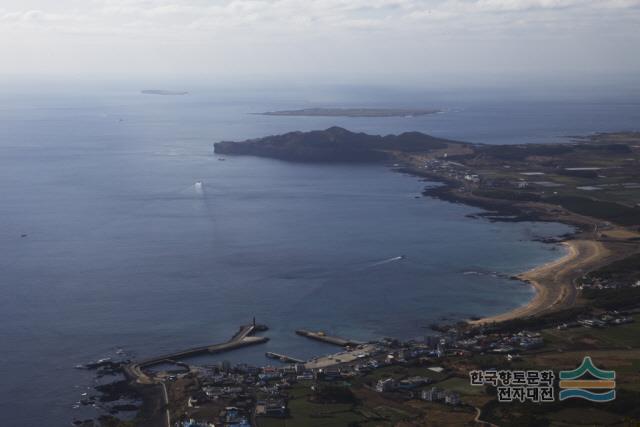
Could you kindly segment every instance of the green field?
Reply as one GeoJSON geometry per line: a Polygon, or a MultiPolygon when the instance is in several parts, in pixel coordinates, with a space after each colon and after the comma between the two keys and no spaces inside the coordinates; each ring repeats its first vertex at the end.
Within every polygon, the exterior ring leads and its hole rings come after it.
{"type": "Polygon", "coordinates": [[[380,368],[373,371],[365,376],[358,379],[362,382],[374,382],[380,379],[387,378],[393,378],[397,380],[416,376],[427,377],[435,382],[440,381],[448,377],[448,373],[444,372],[440,373],[434,372],[423,366],[387,366],[389,367],[380,368]]]}
{"type": "Polygon", "coordinates": [[[640,315],[635,315],[633,323],[623,325],[604,328],[587,328],[581,327],[562,330],[550,329],[542,331],[545,342],[554,347],[562,347],[569,343],[590,343],[597,348],[640,348],[640,315]]]}
{"type": "Polygon", "coordinates": [[[290,417],[286,419],[264,418],[262,417],[258,419],[258,426],[263,427],[306,426],[316,427],[325,426],[346,426],[354,422],[359,422],[366,421],[365,417],[355,411],[354,405],[346,404],[320,404],[309,401],[309,397],[313,395],[312,391],[309,384],[298,384],[291,389],[289,404],[290,417]]]}
{"type": "Polygon", "coordinates": [[[469,378],[452,377],[434,385],[440,388],[447,390],[455,391],[462,395],[479,395],[484,394],[484,387],[475,386],[471,386],[470,383],[469,378]]]}
{"type": "Polygon", "coordinates": [[[317,403],[310,400],[314,393],[311,389],[309,384],[297,384],[290,391],[289,409],[290,415],[287,419],[270,418],[262,417],[258,418],[258,427],[308,426],[313,427],[345,427],[355,423],[362,426],[370,425],[381,426],[391,426],[400,421],[415,418],[419,412],[409,406],[401,406],[387,401],[374,392],[372,400],[367,399],[354,404],[328,403],[317,403]]]}

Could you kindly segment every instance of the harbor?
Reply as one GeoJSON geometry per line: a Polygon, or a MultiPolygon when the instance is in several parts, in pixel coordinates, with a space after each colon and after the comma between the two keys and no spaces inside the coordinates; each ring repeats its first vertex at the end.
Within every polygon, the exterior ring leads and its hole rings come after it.
{"type": "Polygon", "coordinates": [[[152,383],[154,381],[143,369],[164,363],[174,363],[182,359],[207,354],[217,354],[248,346],[266,343],[270,339],[267,337],[253,335],[257,332],[265,331],[269,328],[265,325],[257,324],[254,317],[252,324],[241,326],[238,332],[233,335],[231,339],[223,343],[215,344],[204,346],[196,347],[150,358],[128,364],[124,368],[124,372],[127,377],[140,383],[152,383]]]}
{"type": "MultiPolygon", "coordinates": [[[[127,364],[124,368],[125,375],[130,379],[143,384],[148,384],[156,382],[155,378],[144,370],[165,363],[177,364],[181,360],[196,356],[217,354],[234,350],[243,347],[265,343],[269,341],[268,337],[254,335],[255,333],[265,331],[269,328],[265,325],[257,324],[254,318],[251,324],[241,326],[237,332],[226,342],[196,347],[167,354],[152,357],[127,364]]],[[[274,352],[266,352],[264,357],[291,364],[300,364],[314,366],[329,366],[347,360],[355,360],[362,352],[362,348],[366,343],[350,339],[328,335],[321,331],[316,332],[300,329],[295,331],[297,335],[345,348],[345,352],[341,354],[322,357],[309,361],[274,352]]]]}

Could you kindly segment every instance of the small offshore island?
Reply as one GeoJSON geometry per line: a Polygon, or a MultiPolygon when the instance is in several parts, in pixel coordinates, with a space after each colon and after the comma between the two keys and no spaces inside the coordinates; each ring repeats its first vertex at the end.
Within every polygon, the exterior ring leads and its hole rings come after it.
{"type": "Polygon", "coordinates": [[[174,91],[170,90],[154,89],[147,89],[145,90],[141,90],[141,94],[150,95],[172,96],[179,96],[186,95],[189,93],[186,91],[174,91]]]}
{"type": "MultiPolygon", "coordinates": [[[[397,170],[444,184],[426,188],[423,195],[484,208],[481,216],[493,221],[553,221],[572,225],[576,232],[547,242],[566,246],[567,252],[562,258],[514,277],[535,287],[538,293],[530,303],[511,312],[491,317],[431,326],[436,333],[423,339],[403,342],[391,337],[365,343],[316,331],[296,330],[296,334],[340,349],[334,354],[302,360],[293,355],[265,352],[271,363],[260,366],[225,363],[197,367],[184,359],[196,354],[216,354],[268,342],[268,337],[258,336],[269,328],[254,321],[241,327],[227,342],[201,346],[140,360],[102,361],[84,366],[100,375],[123,375],[125,379],[96,387],[99,394],[87,397],[87,404],[134,399],[137,413],[132,421],[118,420],[118,404],[98,421],[105,426],[200,426],[221,425],[269,427],[291,425],[302,426],[543,425],[567,425],[582,424],[586,404],[576,399],[546,405],[541,413],[540,404],[525,400],[498,404],[495,385],[474,386],[469,383],[469,371],[490,369],[519,371],[573,369],[586,354],[595,358],[599,365],[623,373],[616,378],[616,401],[599,404],[594,423],[618,425],[640,416],[639,370],[640,352],[640,133],[597,134],[557,144],[487,145],[448,140],[414,132],[386,136],[369,135],[335,127],[320,131],[296,132],[238,142],[216,142],[214,152],[226,155],[252,155],[296,162],[386,162],[397,170]]],[[[93,419],[74,423],[89,426],[93,419]]]]}
{"type": "Polygon", "coordinates": [[[271,116],[289,116],[312,117],[370,117],[415,117],[439,113],[441,110],[433,109],[404,109],[382,108],[306,108],[306,109],[274,111],[259,113],[256,114],[271,116]]]}

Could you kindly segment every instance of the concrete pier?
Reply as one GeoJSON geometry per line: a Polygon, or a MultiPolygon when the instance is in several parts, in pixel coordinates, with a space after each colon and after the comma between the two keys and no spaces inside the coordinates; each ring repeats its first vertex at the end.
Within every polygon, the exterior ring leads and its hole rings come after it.
{"type": "Polygon", "coordinates": [[[353,347],[364,344],[363,342],[352,340],[347,339],[339,337],[327,335],[323,332],[314,332],[301,329],[300,330],[296,330],[296,334],[312,339],[343,347],[351,346],[353,347]]]}
{"type": "Polygon", "coordinates": [[[259,344],[267,342],[270,338],[264,337],[251,336],[256,332],[268,330],[265,325],[259,325],[254,322],[252,324],[243,326],[240,329],[229,341],[223,343],[197,347],[172,353],[150,358],[140,361],[131,363],[124,368],[125,375],[131,379],[135,379],[140,382],[145,383],[153,382],[151,378],[142,371],[141,369],[167,362],[174,362],[181,359],[204,354],[215,354],[224,352],[251,345],[259,344]]]}
{"type": "Polygon", "coordinates": [[[272,352],[266,352],[265,355],[266,357],[279,360],[286,363],[295,363],[302,364],[306,362],[303,360],[284,355],[272,352]]]}

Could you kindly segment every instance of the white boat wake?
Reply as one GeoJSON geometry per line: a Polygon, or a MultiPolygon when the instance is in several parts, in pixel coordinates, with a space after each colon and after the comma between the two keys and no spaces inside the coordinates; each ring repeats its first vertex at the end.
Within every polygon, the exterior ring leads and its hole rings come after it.
{"type": "Polygon", "coordinates": [[[386,259],[376,262],[373,263],[369,265],[371,267],[378,266],[390,263],[396,262],[402,260],[406,258],[404,255],[399,255],[401,256],[398,256],[386,259]]]}
{"type": "Polygon", "coordinates": [[[201,181],[197,181],[194,185],[193,187],[196,193],[200,195],[201,195],[204,193],[203,186],[203,182],[201,181]]]}

